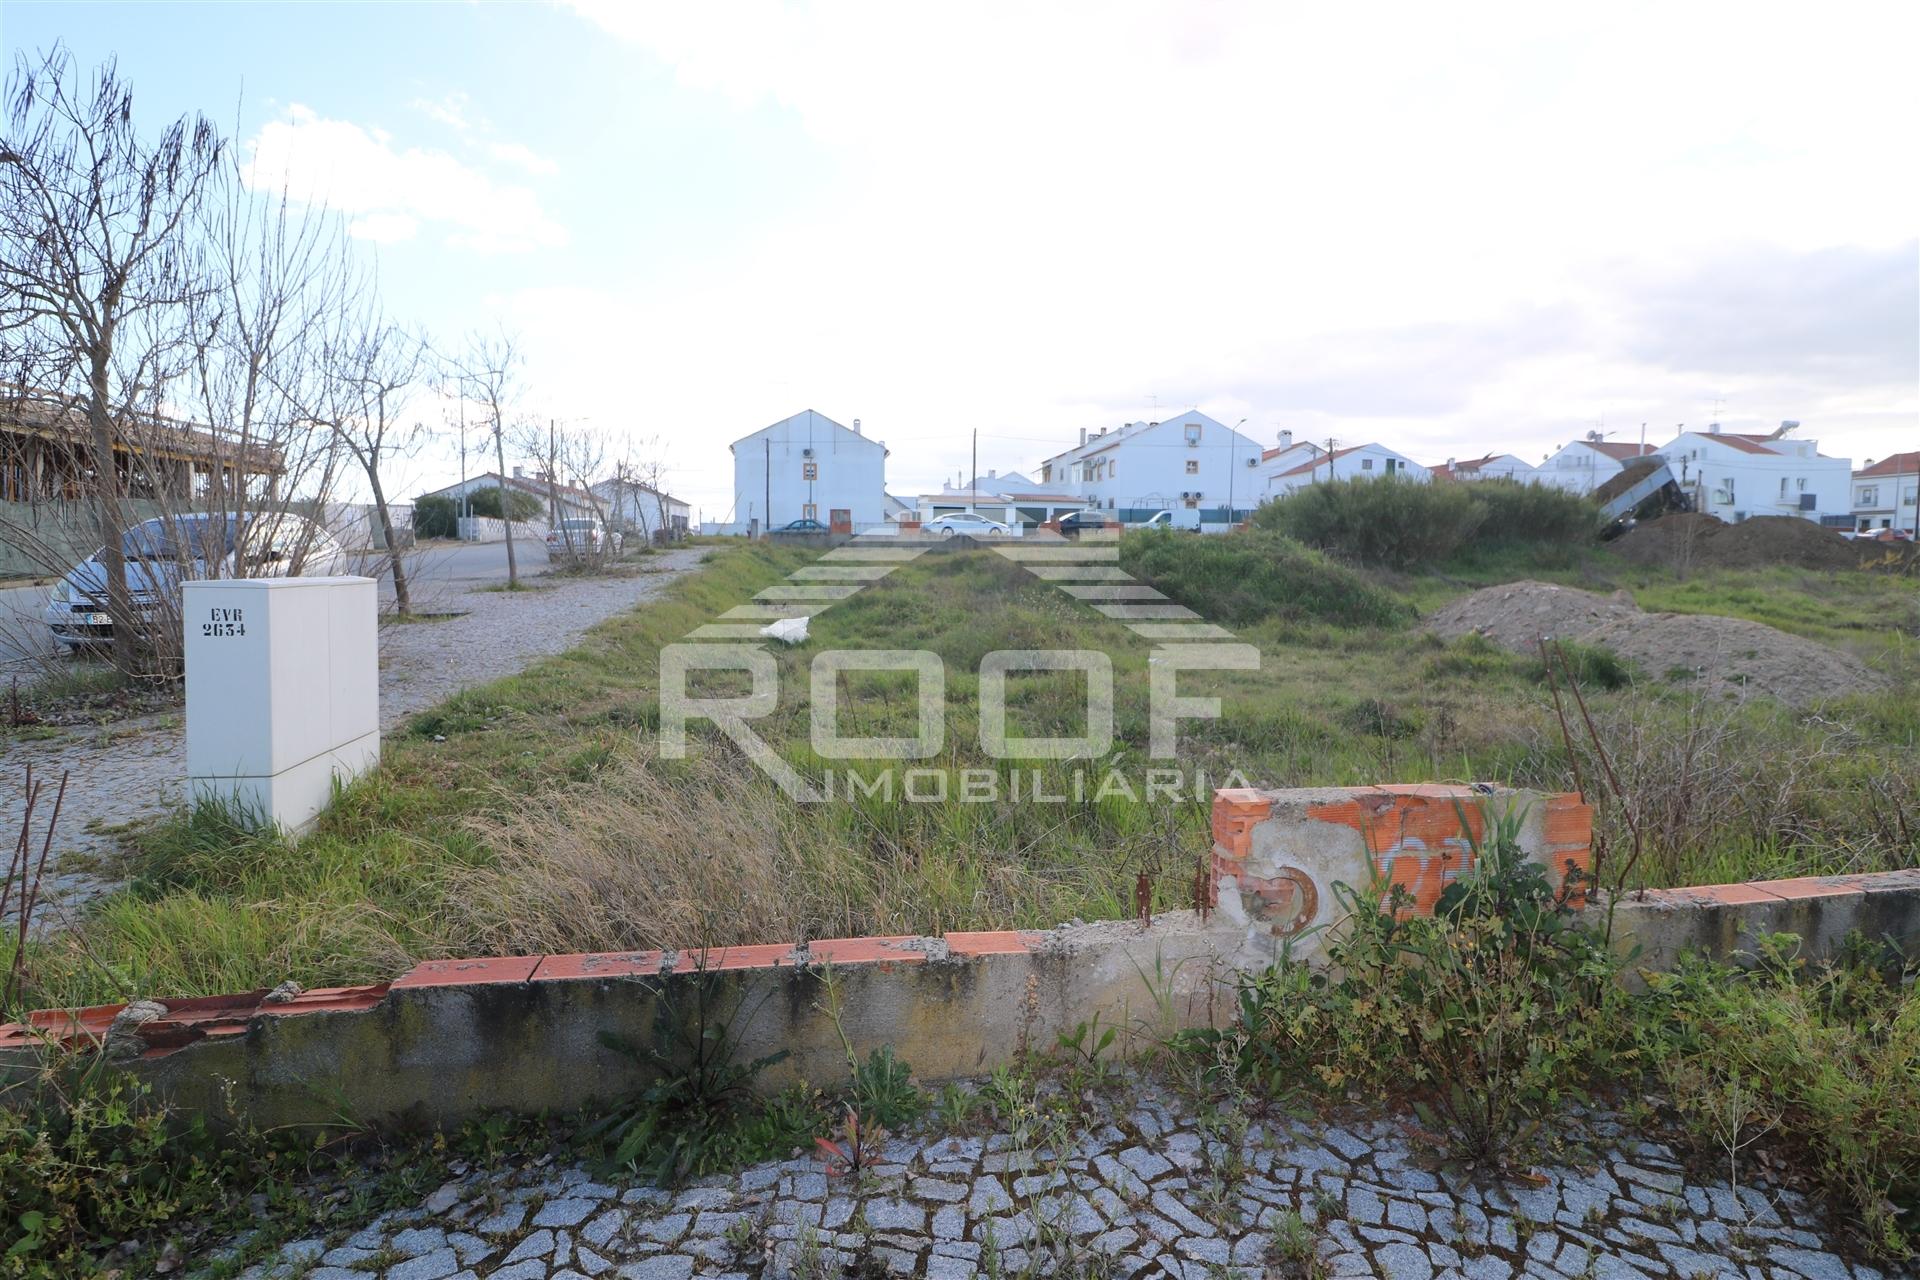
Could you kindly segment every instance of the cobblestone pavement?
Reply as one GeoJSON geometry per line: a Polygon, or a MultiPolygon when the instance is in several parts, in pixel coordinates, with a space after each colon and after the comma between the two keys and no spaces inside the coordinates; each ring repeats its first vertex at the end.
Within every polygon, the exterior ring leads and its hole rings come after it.
{"type": "MultiPolygon", "coordinates": [[[[648,571],[631,577],[534,580],[543,590],[523,593],[468,591],[455,595],[443,589],[422,607],[466,612],[446,621],[382,627],[380,696],[382,730],[466,687],[520,671],[534,659],[568,649],[593,624],[658,595],[666,585],[698,564],[707,552],[692,548],[665,552],[644,562],[648,571]]],[[[24,800],[17,781],[29,761],[39,776],[56,781],[64,769],[71,777],[44,894],[42,923],[57,926],[76,906],[116,886],[108,860],[117,847],[112,828],[143,819],[180,802],[186,768],[181,717],[178,712],[68,733],[57,738],[11,742],[0,748],[0,781],[6,788],[0,807],[0,830],[15,831],[24,800]]]]}
{"type": "Polygon", "coordinates": [[[1100,1111],[1079,1131],[1038,1138],[1007,1134],[889,1140],[868,1176],[830,1178],[817,1158],[765,1164],[673,1192],[598,1182],[585,1168],[556,1165],[476,1172],[442,1185],[415,1208],[389,1212],[356,1233],[289,1243],[242,1274],[250,1280],[303,1276],[308,1280],[567,1280],[610,1276],[619,1280],[823,1280],[827,1277],[1200,1277],[1377,1276],[1394,1280],[1629,1279],[1870,1280],[1890,1274],[1829,1252],[1812,1207],[1797,1193],[1689,1176],[1667,1146],[1634,1139],[1604,1115],[1574,1121],[1597,1153],[1590,1163],[1545,1169],[1540,1185],[1480,1183],[1420,1157],[1396,1121],[1201,1123],[1195,1113],[1157,1087],[1100,1111]],[[1311,1254],[1288,1253],[1289,1238],[1311,1254]]]}

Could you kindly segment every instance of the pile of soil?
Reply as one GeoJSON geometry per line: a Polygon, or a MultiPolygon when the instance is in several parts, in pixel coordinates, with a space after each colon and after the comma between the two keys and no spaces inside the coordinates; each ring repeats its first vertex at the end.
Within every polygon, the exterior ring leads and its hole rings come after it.
{"type": "Polygon", "coordinates": [[[1535,653],[1541,638],[1575,639],[1603,625],[1639,616],[1640,611],[1626,591],[1607,596],[1542,582],[1527,580],[1484,589],[1435,611],[1427,621],[1428,629],[1448,639],[1472,632],[1515,652],[1535,653]]]}
{"type": "Polygon", "coordinates": [[[1680,686],[1709,697],[1739,698],[1759,694],[1799,707],[1885,686],[1885,678],[1843,651],[1751,621],[1711,615],[1648,613],[1638,609],[1624,591],[1606,596],[1529,580],[1484,589],[1438,610],[1426,621],[1429,629],[1446,638],[1474,633],[1514,652],[1534,653],[1543,637],[1602,646],[1638,667],[1643,679],[1680,686]]]}
{"type": "Polygon", "coordinates": [[[1693,567],[1758,568],[1780,565],[1817,570],[1836,570],[1860,567],[1864,549],[1878,544],[1851,542],[1835,531],[1792,516],[1761,516],[1732,525],[1701,513],[1676,513],[1641,523],[1612,544],[1621,556],[1636,563],[1682,569],[1693,567]]]}

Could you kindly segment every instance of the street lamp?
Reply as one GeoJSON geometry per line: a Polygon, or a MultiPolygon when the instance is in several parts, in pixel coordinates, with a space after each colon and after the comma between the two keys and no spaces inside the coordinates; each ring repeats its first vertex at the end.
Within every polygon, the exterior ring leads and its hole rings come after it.
{"type": "Polygon", "coordinates": [[[1231,532],[1235,524],[1234,495],[1234,483],[1237,466],[1237,453],[1233,442],[1240,428],[1249,420],[1244,417],[1229,431],[1228,448],[1230,457],[1229,466],[1229,501],[1227,511],[1227,532],[1231,532]]]}

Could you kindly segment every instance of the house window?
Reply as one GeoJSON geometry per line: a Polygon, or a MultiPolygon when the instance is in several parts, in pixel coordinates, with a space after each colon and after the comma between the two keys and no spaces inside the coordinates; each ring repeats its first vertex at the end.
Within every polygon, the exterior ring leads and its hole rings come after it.
{"type": "Polygon", "coordinates": [[[1363,471],[1369,471],[1373,469],[1373,459],[1369,458],[1361,460],[1361,467],[1363,471]]]}
{"type": "Polygon", "coordinates": [[[817,505],[813,503],[807,503],[802,505],[802,518],[808,519],[817,520],[818,514],[817,505]]]}
{"type": "Polygon", "coordinates": [[[1864,506],[1878,506],[1877,486],[1867,486],[1860,488],[1857,505],[1864,506]]]}
{"type": "Polygon", "coordinates": [[[1185,437],[1189,445],[1198,445],[1201,439],[1202,431],[1201,424],[1186,424],[1185,431],[1185,437]]]}
{"type": "Polygon", "coordinates": [[[1799,477],[1796,482],[1798,491],[1805,492],[1808,483],[1804,477],[1799,477]]]}
{"type": "Polygon", "coordinates": [[[1789,487],[1789,482],[1787,477],[1781,477],[1780,482],[1780,494],[1783,498],[1788,495],[1789,487]]]}
{"type": "Polygon", "coordinates": [[[802,463],[803,480],[815,482],[818,478],[818,465],[816,461],[809,460],[802,463]]]}
{"type": "Polygon", "coordinates": [[[1199,461],[1196,459],[1188,459],[1185,465],[1185,473],[1189,475],[1195,475],[1199,474],[1199,461]]]}
{"type": "Polygon", "coordinates": [[[1385,460],[1384,470],[1386,474],[1393,474],[1396,469],[1396,459],[1390,458],[1385,460]]]}

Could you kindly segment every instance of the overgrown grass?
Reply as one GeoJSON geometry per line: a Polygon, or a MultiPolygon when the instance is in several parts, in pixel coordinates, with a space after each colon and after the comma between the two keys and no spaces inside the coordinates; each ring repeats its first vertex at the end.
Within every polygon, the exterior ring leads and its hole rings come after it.
{"type": "Polygon", "coordinates": [[[1355,571],[1282,535],[1254,529],[1222,537],[1196,537],[1163,529],[1129,533],[1119,547],[1121,568],[1216,623],[1241,624],[1276,618],[1299,622],[1316,621],[1351,627],[1393,627],[1411,620],[1410,607],[1355,571]]]}
{"type": "MultiPolygon", "coordinates": [[[[659,759],[658,652],[815,557],[809,549],[731,544],[648,606],[598,625],[578,648],[440,704],[387,741],[380,770],[351,787],[298,844],[239,831],[215,812],[177,817],[135,836],[133,887],[98,903],[77,933],[35,945],[30,966],[33,1005],[268,988],[289,977],[308,985],[381,980],[422,958],[481,952],[577,951],[682,945],[709,930],[723,943],[1051,924],[1132,915],[1142,873],[1156,909],[1188,905],[1196,860],[1207,848],[1208,795],[1215,785],[1357,785],[1389,779],[1477,780],[1560,791],[1576,784],[1539,664],[1469,638],[1448,644],[1407,625],[1396,598],[1462,590],[1431,578],[1369,581],[1290,548],[1268,578],[1241,559],[1269,533],[1245,541],[1175,535],[1130,543],[1124,553],[1177,588],[1176,552],[1198,557],[1196,601],[1239,598],[1237,635],[1262,653],[1260,671],[1182,674],[1181,693],[1222,698],[1219,720],[1186,722],[1178,762],[1147,759],[1150,643],[988,550],[933,552],[814,619],[812,643],[776,653],[780,701],[753,729],[816,787],[832,771],[836,798],[825,804],[794,803],[715,730],[697,722],[691,760],[659,759]],[[820,759],[809,746],[811,662],[821,650],[929,649],[947,670],[944,737],[934,757],[893,765],[820,759]],[[1114,743],[1096,759],[993,761],[979,748],[978,669],[988,652],[1081,647],[1109,655],[1116,694],[1114,743]],[[1146,793],[1148,770],[1175,762],[1186,772],[1178,797],[1146,793]],[[1234,594],[1239,568],[1262,584],[1234,594]],[[847,791],[849,766],[873,793],[847,791]]],[[[1913,865],[1920,795],[1920,704],[1891,597],[1815,579],[1764,580],[1752,610],[1832,609],[1844,620],[1886,619],[1887,630],[1854,632],[1898,678],[1892,690],[1801,717],[1769,703],[1704,708],[1651,672],[1631,682],[1610,653],[1584,653],[1575,668],[1651,838],[1634,879],[1652,885],[1913,865]]],[[[1075,736],[1085,731],[1085,682],[1077,672],[1029,672],[1008,678],[1011,734],[1075,736]]],[[[842,735],[911,735],[918,715],[911,677],[898,671],[840,674],[842,735]]],[[[1637,570],[1647,592],[1679,589],[1637,570]]]]}

